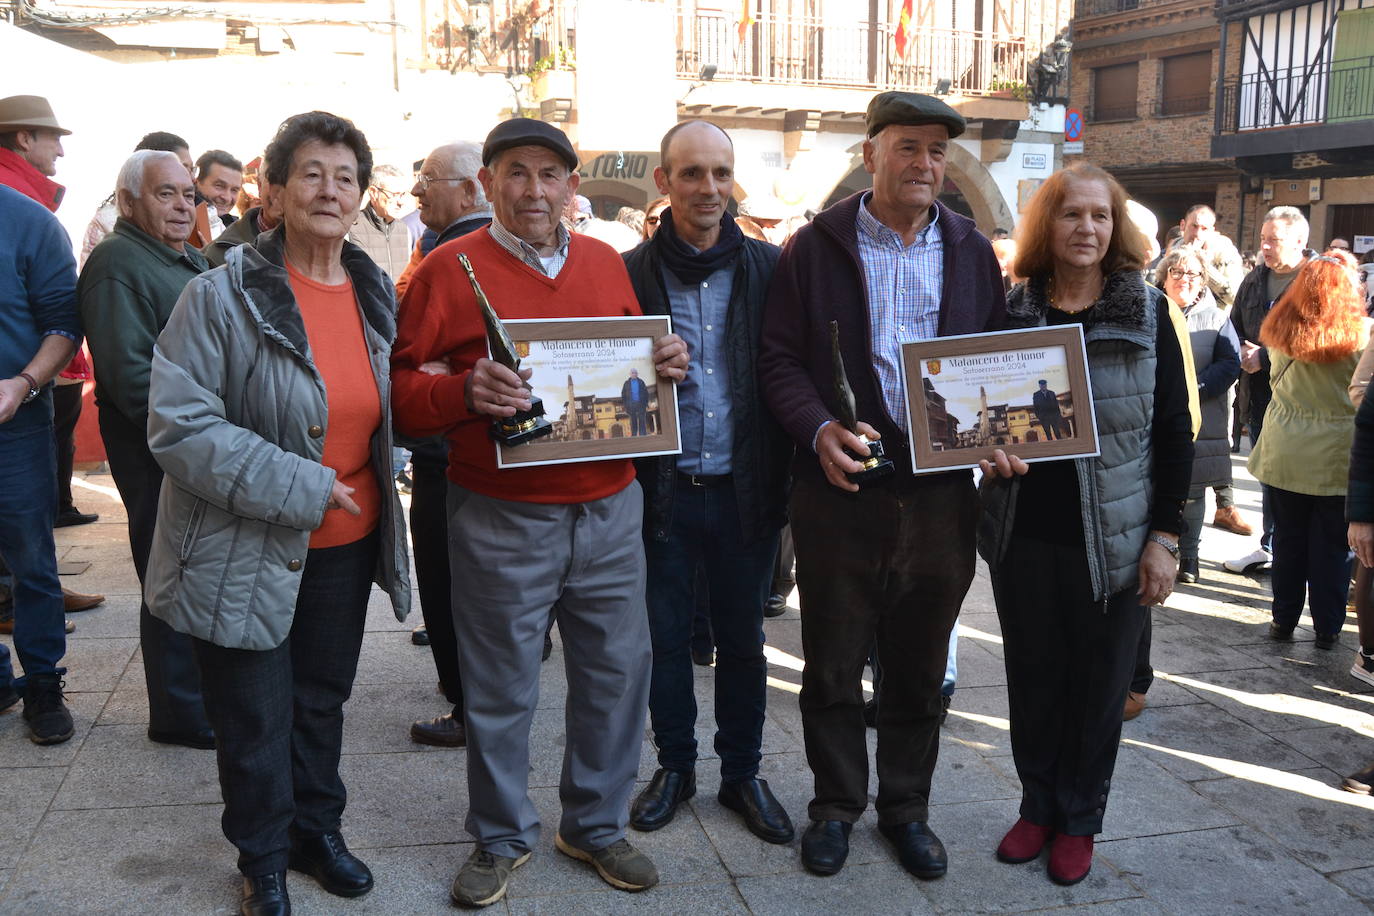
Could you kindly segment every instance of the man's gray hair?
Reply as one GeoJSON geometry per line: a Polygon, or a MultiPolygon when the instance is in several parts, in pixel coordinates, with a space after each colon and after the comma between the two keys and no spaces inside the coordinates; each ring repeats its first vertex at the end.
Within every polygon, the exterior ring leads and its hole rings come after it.
{"type": "Polygon", "coordinates": [[[132,154],[122,166],[117,177],[116,192],[121,190],[126,191],[134,198],[141,197],[145,170],[150,162],[162,157],[169,158],[181,168],[181,161],[174,153],[157,150],[141,150],[132,154]]]}
{"type": "Polygon", "coordinates": [[[404,173],[399,167],[386,163],[374,165],[372,174],[374,178],[378,176],[391,177],[404,177],[404,173]]]}
{"type": "Polygon", "coordinates": [[[1265,215],[1262,222],[1282,222],[1298,229],[1303,237],[1304,241],[1309,237],[1310,228],[1307,220],[1299,209],[1291,206],[1277,206],[1270,209],[1265,215]]]}
{"type": "Polygon", "coordinates": [[[451,171],[450,177],[458,177],[471,179],[475,188],[475,207],[484,209],[489,206],[481,182],[477,180],[478,173],[482,167],[482,145],[471,141],[458,141],[439,148],[434,152],[440,152],[448,157],[451,171]]]}

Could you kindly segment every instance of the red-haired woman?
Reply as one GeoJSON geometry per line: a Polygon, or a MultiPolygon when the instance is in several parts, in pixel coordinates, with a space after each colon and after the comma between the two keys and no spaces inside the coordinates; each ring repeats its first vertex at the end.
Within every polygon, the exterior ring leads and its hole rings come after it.
{"type": "Polygon", "coordinates": [[[1184,357],[1164,293],[1144,283],[1145,240],[1127,218],[1125,190],[1103,170],[1081,163],[1052,175],[1032,198],[1017,229],[1016,273],[1028,277],[1007,296],[1007,325],[1014,328],[1080,324],[1085,336],[1092,391],[1071,391],[1075,404],[1093,398],[1100,444],[1100,456],[1030,465],[997,451],[995,463],[985,462],[978,549],[989,566],[1005,648],[1013,756],[1023,792],[1019,818],[998,847],[997,857],[1008,864],[1031,861],[1050,843],[1049,878],[1063,885],[1078,883],[1091,869],[1094,835],[1101,832],[1122,725],[1122,712],[1149,606],[1165,600],[1176,577],[1183,506],[1190,484],[1193,448],[1184,357]]]}
{"type": "Polygon", "coordinates": [[[1251,473],[1270,488],[1274,519],[1271,639],[1290,641],[1307,599],[1318,649],[1334,649],[1344,621],[1351,560],[1345,521],[1348,458],[1353,440],[1355,410],[1347,389],[1370,332],[1354,283],[1355,262],[1348,253],[1334,251],[1309,259],[1265,319],[1260,332],[1261,343],[1270,349],[1272,399],[1265,416],[1264,433],[1248,460],[1251,473]]]}

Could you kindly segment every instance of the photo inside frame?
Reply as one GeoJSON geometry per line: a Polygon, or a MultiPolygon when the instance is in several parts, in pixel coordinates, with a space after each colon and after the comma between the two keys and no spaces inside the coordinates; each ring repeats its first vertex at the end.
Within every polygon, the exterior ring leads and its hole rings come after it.
{"type": "Polygon", "coordinates": [[[931,447],[936,452],[967,448],[1005,447],[1075,438],[1078,424],[1066,350],[1063,346],[1040,346],[953,356],[933,357],[922,361],[920,372],[925,396],[925,412],[931,447]]]}
{"type": "Polygon", "coordinates": [[[653,337],[626,337],[552,340],[515,340],[516,350],[521,359],[521,367],[534,370],[529,382],[535,395],[543,400],[546,419],[552,424],[553,433],[532,443],[530,448],[568,442],[627,438],[657,435],[662,427],[656,375],[652,358],[653,337]]]}

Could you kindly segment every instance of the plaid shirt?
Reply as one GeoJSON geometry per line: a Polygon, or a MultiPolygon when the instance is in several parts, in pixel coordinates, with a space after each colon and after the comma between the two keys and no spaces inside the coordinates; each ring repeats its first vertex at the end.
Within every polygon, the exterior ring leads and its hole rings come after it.
{"type": "Polygon", "coordinates": [[[885,405],[892,420],[905,432],[907,420],[900,348],[902,343],[937,337],[943,281],[943,245],[937,209],[931,206],[932,219],[918,234],[911,246],[904,245],[901,235],[880,221],[867,209],[870,192],[861,199],[857,217],[857,242],[866,280],[871,332],[871,347],[885,405]]]}
{"type": "Polygon", "coordinates": [[[493,218],[488,228],[491,236],[499,245],[536,270],[551,278],[556,277],[567,259],[571,233],[560,223],[556,230],[556,244],[554,253],[547,258],[541,257],[536,249],[501,225],[498,219],[493,218]]]}

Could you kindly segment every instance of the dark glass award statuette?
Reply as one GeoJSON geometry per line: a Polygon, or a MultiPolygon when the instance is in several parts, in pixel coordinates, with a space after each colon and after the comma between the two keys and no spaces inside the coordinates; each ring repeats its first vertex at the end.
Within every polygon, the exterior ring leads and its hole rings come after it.
{"type": "Polygon", "coordinates": [[[855,397],[849,384],[840,348],[838,322],[830,321],[830,328],[834,385],[840,421],[844,427],[859,438],[871,451],[866,457],[845,449],[847,454],[862,465],[862,471],[845,474],[849,481],[863,487],[893,473],[895,466],[891,460],[886,458],[881,441],[864,436],[858,432],[855,397]]]}
{"type": "MultiPolygon", "coordinates": [[[[516,412],[513,416],[494,418],[489,433],[493,440],[504,446],[511,447],[521,445],[552,432],[552,424],[544,417],[545,411],[541,398],[534,396],[529,385],[526,381],[523,386],[530,391],[530,409],[516,412]]],[[[492,360],[518,374],[521,359],[516,354],[514,342],[491,306],[478,282],[470,262],[465,254],[459,254],[458,259],[465,271],[474,291],[475,297],[482,314],[492,360]]]]}

